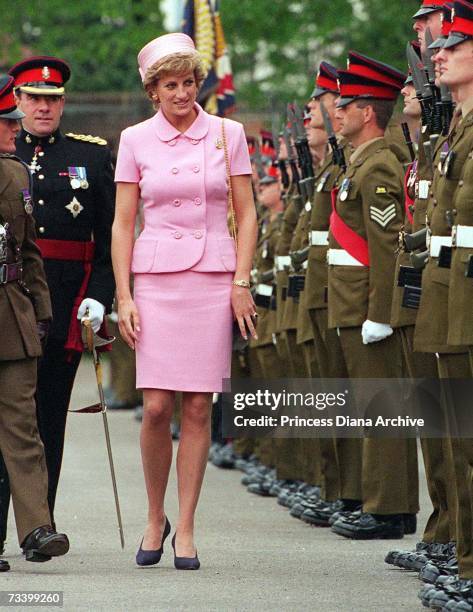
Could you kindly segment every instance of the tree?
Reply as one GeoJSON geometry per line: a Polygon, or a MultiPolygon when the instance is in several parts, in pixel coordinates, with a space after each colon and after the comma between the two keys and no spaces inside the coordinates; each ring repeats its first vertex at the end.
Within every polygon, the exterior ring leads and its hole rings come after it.
{"type": "Polygon", "coordinates": [[[8,0],[0,0],[2,19],[0,25],[0,56],[3,67],[7,68],[24,57],[34,54],[55,55],[64,59],[72,66],[72,77],[68,91],[129,91],[140,87],[136,56],[141,47],[153,38],[164,33],[163,18],[157,0],[101,0],[74,2],[66,2],[62,0],[19,0],[12,5],[8,0]]]}
{"type": "Polygon", "coordinates": [[[237,92],[237,103],[256,109],[267,109],[271,97],[278,101],[288,101],[294,98],[304,98],[310,94],[317,65],[323,58],[341,67],[345,66],[347,51],[351,48],[406,70],[405,44],[412,36],[412,15],[419,7],[419,0],[405,0],[386,4],[385,0],[247,0],[221,0],[221,16],[230,50],[237,92]]]}

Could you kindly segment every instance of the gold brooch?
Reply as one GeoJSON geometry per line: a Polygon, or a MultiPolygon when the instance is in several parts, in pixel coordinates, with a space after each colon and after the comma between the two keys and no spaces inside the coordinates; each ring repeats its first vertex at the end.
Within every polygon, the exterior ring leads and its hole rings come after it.
{"type": "Polygon", "coordinates": [[[217,149],[222,149],[223,147],[223,143],[221,139],[219,137],[216,141],[215,145],[217,149]]]}

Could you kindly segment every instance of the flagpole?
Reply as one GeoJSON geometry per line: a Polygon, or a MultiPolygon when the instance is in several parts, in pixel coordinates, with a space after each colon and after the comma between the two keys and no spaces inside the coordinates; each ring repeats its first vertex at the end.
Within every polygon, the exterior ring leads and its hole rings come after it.
{"type": "Polygon", "coordinates": [[[183,14],[184,4],[184,0],[161,0],[161,8],[165,17],[165,26],[168,31],[173,32],[180,31],[181,27],[181,23],[183,14]]]}

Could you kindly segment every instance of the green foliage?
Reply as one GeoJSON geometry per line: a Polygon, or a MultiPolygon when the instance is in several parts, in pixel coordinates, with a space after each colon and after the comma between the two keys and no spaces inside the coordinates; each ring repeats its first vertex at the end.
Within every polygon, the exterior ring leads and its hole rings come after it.
{"type": "Polygon", "coordinates": [[[348,49],[354,49],[403,69],[406,65],[405,54],[405,43],[413,37],[411,17],[419,6],[419,0],[406,0],[390,2],[382,0],[258,0],[221,0],[221,14],[227,40],[230,48],[237,93],[237,103],[256,109],[268,108],[268,99],[275,98],[276,104],[296,98],[304,98],[310,93],[317,64],[324,59],[344,68],[348,49]]]}
{"type": "Polygon", "coordinates": [[[68,91],[130,91],[140,86],[136,57],[140,48],[150,40],[164,32],[163,17],[157,0],[97,0],[91,1],[49,0],[0,0],[0,10],[2,17],[0,24],[0,54],[3,66],[7,68],[24,56],[26,50],[33,54],[55,55],[64,59],[72,66],[72,76],[68,91]]]}
{"type": "MultiPolygon", "coordinates": [[[[266,110],[273,98],[279,105],[294,98],[303,99],[311,92],[316,67],[322,58],[344,67],[347,50],[353,48],[405,70],[405,43],[413,37],[411,16],[419,6],[420,0],[387,1],[383,0],[221,0],[220,9],[226,38],[230,49],[239,106],[266,110]]],[[[50,54],[65,58],[71,65],[73,74],[68,91],[132,91],[140,88],[136,59],[137,52],[144,44],[164,31],[159,0],[27,0],[0,0],[0,59],[4,70],[27,54],[50,54]]]]}

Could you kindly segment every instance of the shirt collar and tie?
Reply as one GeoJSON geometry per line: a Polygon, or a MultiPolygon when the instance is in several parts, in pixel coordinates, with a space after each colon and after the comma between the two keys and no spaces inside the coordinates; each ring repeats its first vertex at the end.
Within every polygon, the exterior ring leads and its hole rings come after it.
{"type": "Polygon", "coordinates": [[[183,133],[176,129],[166,118],[163,112],[160,109],[154,117],[154,124],[157,135],[163,141],[171,145],[176,142],[177,138],[182,137],[187,138],[195,145],[207,135],[209,128],[210,120],[208,114],[195,102],[194,107],[197,112],[197,117],[189,128],[183,133]]]}

